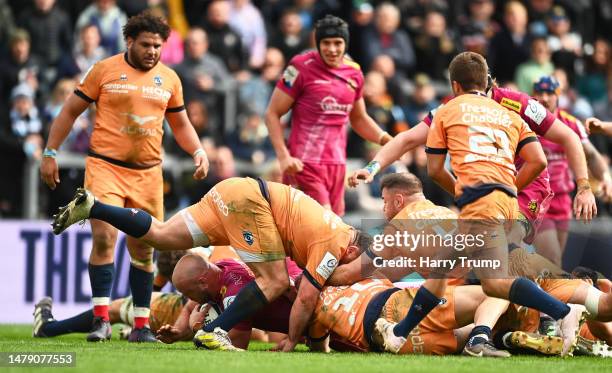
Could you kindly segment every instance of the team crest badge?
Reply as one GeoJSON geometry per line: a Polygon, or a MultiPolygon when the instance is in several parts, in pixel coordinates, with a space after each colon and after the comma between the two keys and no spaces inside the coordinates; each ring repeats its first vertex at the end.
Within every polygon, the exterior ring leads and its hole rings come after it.
{"type": "Polygon", "coordinates": [[[533,213],[536,213],[538,207],[537,205],[537,201],[535,200],[531,200],[530,202],[529,200],[528,207],[529,211],[533,213]]]}
{"type": "Polygon", "coordinates": [[[162,76],[156,75],[153,79],[154,84],[157,86],[161,86],[163,82],[162,78],[160,77],[162,76]]]}
{"type": "Polygon", "coordinates": [[[254,238],[252,233],[248,231],[243,231],[242,234],[244,239],[246,243],[250,246],[254,243],[254,238]]]}

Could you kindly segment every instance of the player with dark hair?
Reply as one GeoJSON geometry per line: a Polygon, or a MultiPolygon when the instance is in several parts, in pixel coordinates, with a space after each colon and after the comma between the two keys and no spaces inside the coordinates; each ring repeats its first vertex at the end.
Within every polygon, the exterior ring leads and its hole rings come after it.
{"type": "MultiPolygon", "coordinates": [[[[123,30],[127,45],[127,51],[98,62],[89,69],[52,124],[40,169],[43,181],[53,190],[60,181],[56,159],[58,150],[70,131],[76,118],[92,103],[96,104],[96,119],[90,142],[90,150],[86,159],[84,185],[95,193],[100,201],[117,206],[142,209],[159,219],[163,219],[162,143],[163,121],[167,119],[180,146],[193,157],[195,168],[194,178],[203,179],[208,171],[208,160],[197,135],[186,114],[180,80],[174,71],[159,62],[163,42],[167,39],[170,29],[164,20],[147,12],[129,18],[123,30]]],[[[108,310],[114,274],[114,249],[118,231],[106,222],[93,219],[91,223],[93,246],[89,262],[89,270],[94,308],[93,327],[87,341],[101,341],[110,339],[111,333],[108,310]]],[[[131,261],[129,280],[135,308],[134,328],[129,340],[135,342],[156,341],[148,325],[149,309],[153,280],[153,247],[130,236],[127,243],[131,261]]]]}
{"type": "MultiPolygon", "coordinates": [[[[554,194],[534,242],[538,252],[555,263],[560,265],[567,240],[569,224],[571,217],[571,198],[570,193],[574,191],[575,185],[568,164],[565,147],[540,137],[540,141],[547,157],[551,188],[554,194]]],[[[590,171],[594,178],[601,183],[601,188],[604,198],[609,198],[612,191],[612,180],[607,166],[601,155],[589,140],[586,132],[581,122],[568,112],[558,107],[558,96],[560,92],[559,82],[552,76],[543,76],[533,84],[533,95],[547,110],[553,113],[555,117],[580,137],[590,171]]]]}
{"type": "Polygon", "coordinates": [[[383,145],[393,137],[383,131],[367,113],[362,95],[364,79],[360,66],[345,55],[349,40],[348,24],[342,19],[328,15],[315,24],[316,51],[309,51],[294,57],[289,63],[272,94],[265,116],[271,139],[284,176],[283,182],[297,187],[326,207],[342,216],[344,212],[344,183],[346,170],[347,122],[355,132],[366,140],[383,145]],[[286,146],[280,118],[291,110],[291,132],[286,146]]]}
{"type": "Polygon", "coordinates": [[[314,308],[321,289],[338,265],[350,262],[361,254],[371,243],[369,236],[344,223],[339,217],[303,193],[287,185],[248,178],[230,178],[218,183],[197,203],[183,210],[163,223],[145,211],[132,208],[120,208],[98,201],[90,191],[80,188],[71,202],[56,215],[53,225],[54,232],[58,234],[74,223],[89,218],[104,220],[134,238],[138,238],[159,250],[182,250],[196,246],[231,245],[243,261],[253,270],[256,278],[239,292],[233,302],[219,318],[204,327],[194,338],[195,345],[212,349],[235,350],[226,333],[238,323],[255,314],[286,291],[290,284],[285,258],[290,256],[304,271],[305,280],[301,282],[291,313],[288,338],[283,345],[284,351],[292,351],[298,342],[314,308]]]}

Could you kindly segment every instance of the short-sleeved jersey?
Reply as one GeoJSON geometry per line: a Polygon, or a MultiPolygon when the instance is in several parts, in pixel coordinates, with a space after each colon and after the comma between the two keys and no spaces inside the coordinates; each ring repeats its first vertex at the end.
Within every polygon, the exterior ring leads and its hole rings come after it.
{"type": "Polygon", "coordinates": [[[147,71],[138,70],[128,63],[126,54],[118,54],[94,64],[81,80],[75,92],[80,97],[90,103],[95,102],[97,107],[95,123],[90,142],[91,151],[100,155],[128,163],[147,166],[161,163],[163,124],[165,113],[184,110],[184,104],[181,83],[175,72],[161,63],[147,71]]]}
{"type": "Polygon", "coordinates": [[[367,350],[369,346],[365,336],[363,325],[366,308],[375,295],[385,290],[392,288],[393,284],[389,280],[370,279],[361,281],[350,286],[327,286],[321,293],[317,302],[308,330],[308,336],[313,339],[321,339],[331,332],[337,337],[360,349],[367,350]]]}
{"type": "MultiPolygon", "coordinates": [[[[575,187],[572,174],[570,170],[564,147],[558,144],[543,138],[539,138],[548,161],[547,169],[550,176],[550,183],[552,191],[556,194],[571,193],[575,187]]],[[[558,109],[555,113],[557,118],[571,129],[578,135],[582,142],[588,141],[588,136],[581,122],[575,117],[563,110],[558,109]]]]}
{"type": "Polygon", "coordinates": [[[327,66],[317,51],[309,51],[292,58],[281,79],[277,82],[276,87],[295,99],[291,113],[291,131],[288,141],[288,147],[291,155],[309,163],[332,164],[346,164],[347,131],[346,126],[355,102],[362,97],[363,84],[364,80],[362,71],[357,63],[345,58],[341,66],[334,68],[327,66]]]}
{"type": "Polygon", "coordinates": [[[343,222],[341,218],[331,211],[322,207],[318,202],[297,189],[278,183],[268,182],[272,212],[287,255],[294,260],[299,267],[304,269],[304,275],[317,289],[322,289],[325,283],[334,271],[347,248],[350,242],[352,227],[343,222]]]}
{"type": "Polygon", "coordinates": [[[453,99],[436,112],[427,140],[426,152],[434,154],[444,154],[448,151],[451,157],[451,166],[457,178],[455,195],[458,199],[466,187],[475,188],[485,185],[498,185],[516,194],[515,178],[516,170],[514,162],[515,156],[525,144],[538,139],[516,112],[507,110],[492,99],[475,94],[464,94],[453,99]]]}
{"type": "MultiPolygon", "coordinates": [[[[253,274],[246,265],[238,261],[231,259],[227,259],[214,263],[223,270],[222,279],[222,288],[218,296],[214,301],[220,308],[223,311],[232,303],[238,293],[249,283],[255,279],[253,274]]],[[[241,330],[249,330],[253,327],[268,331],[287,333],[288,329],[289,315],[293,303],[283,295],[267,306],[251,318],[240,322],[234,328],[241,330]]],[[[303,272],[288,258],[286,262],[289,276],[292,282],[303,272]]]]}

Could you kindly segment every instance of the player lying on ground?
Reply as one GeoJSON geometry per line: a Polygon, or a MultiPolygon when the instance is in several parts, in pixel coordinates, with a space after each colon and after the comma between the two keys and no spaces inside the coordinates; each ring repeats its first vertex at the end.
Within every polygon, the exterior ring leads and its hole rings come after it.
{"type": "MultiPolygon", "coordinates": [[[[155,333],[164,325],[172,325],[175,331],[175,340],[192,340],[194,333],[189,326],[190,317],[194,324],[197,319],[199,308],[198,304],[177,293],[169,293],[153,292],[151,300],[150,329],[155,333]]],[[[53,337],[73,333],[89,333],[94,316],[93,308],[75,316],[64,320],[54,320],[52,313],[52,301],[50,297],[45,297],[35,305],[33,337],[53,337]]],[[[111,302],[109,309],[109,320],[110,324],[122,323],[134,327],[134,307],[132,297],[129,297],[116,299],[111,302]]]]}
{"type": "Polygon", "coordinates": [[[283,350],[290,351],[295,347],[314,309],[320,290],[338,265],[352,261],[371,243],[371,238],[346,224],[337,216],[303,193],[286,185],[247,178],[230,178],[217,184],[198,203],[187,208],[163,223],[141,210],[114,207],[100,202],[87,190],[79,189],[74,199],[56,215],[53,226],[57,235],[69,226],[84,219],[93,218],[107,222],[129,235],[137,238],[161,250],[182,250],[196,246],[221,245],[231,245],[242,259],[254,272],[256,279],[243,289],[224,313],[195,336],[195,340],[203,346],[212,349],[233,349],[226,333],[242,320],[253,315],[277,298],[289,288],[289,278],[284,258],[290,256],[303,270],[307,281],[303,281],[292,309],[288,340],[283,350]]]}

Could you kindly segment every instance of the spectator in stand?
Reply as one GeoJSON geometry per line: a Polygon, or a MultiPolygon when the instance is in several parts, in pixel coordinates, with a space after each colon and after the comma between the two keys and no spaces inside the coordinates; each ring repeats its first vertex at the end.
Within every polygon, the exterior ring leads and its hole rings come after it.
{"type": "Polygon", "coordinates": [[[553,73],[553,76],[558,80],[560,92],[558,96],[558,107],[571,113],[583,121],[594,115],[593,107],[586,98],[582,97],[570,84],[568,80],[568,75],[566,71],[561,68],[556,68],[553,73]]]}
{"type": "Polygon", "coordinates": [[[70,50],[72,46],[72,34],[71,23],[66,12],[56,5],[54,0],[34,0],[34,7],[27,8],[20,16],[18,22],[19,26],[27,30],[31,38],[31,53],[37,56],[44,65],[49,67],[57,65],[63,53],[70,50]]]}
{"type": "Polygon", "coordinates": [[[0,217],[21,217],[23,212],[22,208],[24,187],[23,182],[23,173],[28,159],[40,159],[42,154],[43,139],[41,135],[42,131],[42,123],[39,117],[37,108],[34,103],[34,91],[27,83],[21,83],[14,88],[10,94],[11,106],[8,118],[3,118],[0,128],[0,156],[2,160],[3,177],[9,182],[0,182],[0,217]]]}
{"type": "Polygon", "coordinates": [[[585,73],[577,80],[577,87],[580,94],[587,98],[592,104],[597,105],[607,100],[607,89],[606,82],[612,72],[612,52],[609,41],[602,38],[595,40],[593,54],[587,57],[585,62],[585,73]]]}
{"type": "Polygon", "coordinates": [[[99,29],[101,37],[101,45],[105,50],[108,55],[113,55],[125,50],[125,42],[122,33],[122,27],[127,22],[127,18],[125,14],[116,4],[116,0],[95,0],[95,2],[88,6],[79,16],[76,25],[76,31],[77,35],[83,27],[93,24],[99,29]]]}
{"type": "Polygon", "coordinates": [[[363,61],[365,52],[362,48],[364,44],[363,37],[366,29],[371,26],[374,16],[373,7],[368,1],[357,1],[353,1],[353,6],[351,14],[351,20],[349,23],[349,31],[350,35],[348,51],[349,55],[358,62],[363,61]]]}
{"type": "Polygon", "coordinates": [[[492,18],[495,11],[495,5],[493,0],[468,0],[468,13],[467,17],[462,17],[459,22],[459,31],[462,45],[465,50],[472,51],[484,55],[486,55],[491,38],[501,29],[499,24],[492,18]]]}
{"type": "Polygon", "coordinates": [[[388,92],[390,93],[395,103],[403,107],[407,102],[407,98],[405,87],[411,85],[403,73],[396,70],[394,61],[390,56],[382,54],[376,57],[373,61],[370,71],[376,71],[382,73],[385,78],[388,92]]]}
{"type": "MultiPolygon", "coordinates": [[[[167,65],[175,65],[181,63],[184,57],[184,43],[183,36],[176,26],[181,27],[184,25],[179,22],[171,22],[166,7],[161,5],[157,5],[150,8],[151,13],[157,16],[168,20],[168,24],[170,27],[170,34],[162,47],[162,51],[160,59],[161,62],[167,65]]],[[[185,37],[188,32],[186,28],[185,33],[185,37]]]]}
{"type": "Polygon", "coordinates": [[[450,17],[451,10],[449,5],[450,1],[446,0],[405,0],[398,2],[399,9],[400,7],[403,23],[402,27],[409,32],[412,37],[420,33],[423,27],[425,19],[425,15],[430,11],[437,11],[443,13],[446,17],[450,17]]]}
{"type": "MultiPolygon", "coordinates": [[[[223,89],[227,81],[231,79],[231,76],[220,58],[209,51],[209,45],[206,32],[200,28],[194,28],[189,31],[186,40],[186,54],[182,63],[174,67],[183,84],[184,89],[184,93],[186,100],[199,99],[204,101],[208,108],[216,108],[220,101],[218,90],[223,89]]],[[[221,119],[217,109],[217,113],[211,118],[214,124],[214,128],[218,130],[221,119]]]]}
{"type": "Polygon", "coordinates": [[[283,13],[280,22],[280,30],[270,39],[270,46],[277,48],[282,52],[285,61],[289,60],[296,55],[308,48],[308,42],[309,32],[303,28],[302,21],[297,10],[290,8],[283,13]]]}
{"type": "Polygon", "coordinates": [[[8,47],[10,38],[13,33],[15,29],[15,25],[13,13],[8,3],[7,5],[7,0],[0,0],[0,56],[2,56],[8,52],[7,46],[8,47]]]}
{"type": "Polygon", "coordinates": [[[231,4],[229,25],[241,36],[242,45],[249,49],[249,59],[248,64],[250,68],[260,68],[264,61],[267,42],[267,35],[264,21],[259,9],[252,4],[250,0],[232,0],[231,4]]]}
{"type": "Polygon", "coordinates": [[[226,142],[228,146],[232,151],[235,158],[251,163],[256,166],[260,165],[269,160],[275,158],[274,150],[271,143],[266,125],[261,114],[257,113],[247,113],[240,116],[238,119],[239,124],[233,133],[229,135],[226,142]]]}
{"type": "Polygon", "coordinates": [[[375,57],[382,54],[386,54],[393,58],[396,68],[406,73],[412,70],[416,63],[415,56],[412,44],[406,32],[398,28],[400,23],[400,13],[397,7],[391,3],[385,2],[376,7],[375,18],[374,25],[366,30],[363,38],[364,43],[362,47],[364,51],[364,59],[363,63],[366,71],[369,69],[375,57]]]}
{"type": "MultiPolygon", "coordinates": [[[[388,92],[384,75],[376,71],[370,71],[365,76],[363,96],[366,104],[366,112],[379,126],[383,130],[394,136],[398,133],[408,129],[408,125],[405,119],[404,114],[401,108],[394,104],[392,97],[388,92]]],[[[367,159],[366,141],[351,128],[348,139],[347,154],[347,158],[356,158],[367,159]]]]}
{"type": "Polygon", "coordinates": [[[415,89],[404,109],[407,121],[411,125],[415,125],[422,121],[427,116],[430,111],[434,109],[440,104],[436,99],[435,95],[435,90],[431,83],[430,78],[425,74],[421,73],[416,75],[414,79],[415,89]]]}
{"type": "Polygon", "coordinates": [[[95,25],[91,24],[81,28],[79,42],[74,45],[72,54],[64,54],[59,64],[57,78],[59,79],[68,78],[76,78],[81,79],[87,70],[97,62],[107,57],[105,50],[100,45],[101,40],[99,30],[95,25]]]}
{"type": "Polygon", "coordinates": [[[547,34],[547,22],[552,12],[554,4],[554,0],[529,0],[527,4],[529,20],[529,24],[528,28],[530,33],[534,35],[543,36],[547,34]]]}
{"type": "MultiPolygon", "coordinates": [[[[56,189],[52,191],[48,190],[47,216],[51,216],[56,213],[59,207],[65,205],[65,201],[70,199],[74,194],[75,189],[83,185],[84,179],[84,170],[72,168],[61,168],[59,172],[61,183],[57,185],[56,189]]],[[[72,153],[76,153],[85,155],[89,148],[89,139],[93,128],[94,116],[94,110],[88,109],[77,118],[73,127],[65,141],[62,145],[62,149],[72,153]]],[[[48,128],[52,122],[59,114],[66,100],[76,87],[76,81],[72,79],[60,79],[55,86],[53,90],[49,101],[44,108],[42,118],[47,132],[48,128]]]]}
{"type": "Polygon", "coordinates": [[[446,72],[452,58],[458,53],[459,49],[453,37],[446,26],[446,20],[443,14],[435,11],[431,11],[426,14],[423,31],[418,35],[414,41],[415,52],[416,56],[416,71],[426,73],[431,79],[442,82],[447,82],[446,72]]]}
{"type": "MultiPolygon", "coordinates": [[[[30,50],[30,38],[28,32],[22,29],[17,29],[11,37],[9,47],[11,53],[0,62],[0,97],[6,98],[10,96],[14,87],[21,83],[27,83],[34,92],[38,90],[39,86],[41,65],[37,57],[31,55],[30,50]]],[[[1,111],[6,115],[8,108],[3,106],[6,101],[0,100],[1,111]]]]}
{"type": "Polygon", "coordinates": [[[229,71],[235,74],[241,72],[243,73],[248,66],[249,57],[248,51],[243,45],[239,34],[229,26],[231,5],[228,0],[214,0],[208,7],[207,17],[203,27],[208,35],[210,48],[210,52],[220,57],[229,71]]]}
{"type": "Polygon", "coordinates": [[[518,1],[511,1],[505,4],[504,10],[503,27],[491,40],[489,44],[489,50],[487,54],[487,61],[492,73],[501,85],[514,79],[516,67],[529,59],[531,39],[527,30],[527,11],[523,4],[518,1]]]}
{"type": "Polygon", "coordinates": [[[285,66],[285,60],[280,50],[275,48],[268,48],[266,52],[264,64],[261,70],[260,74],[253,74],[250,79],[243,83],[239,89],[239,96],[241,107],[245,110],[263,115],[274,87],[281,75],[285,66]]]}
{"type": "Polygon", "coordinates": [[[577,60],[582,53],[582,37],[577,33],[571,30],[572,26],[570,20],[565,11],[561,6],[554,6],[547,22],[549,32],[548,41],[549,46],[552,53],[552,60],[555,66],[564,69],[569,75],[570,82],[575,82],[575,65],[577,60]]]}
{"type": "Polygon", "coordinates": [[[537,37],[532,40],[531,49],[531,56],[530,60],[518,66],[514,79],[520,91],[530,94],[532,94],[533,87],[533,83],[543,76],[547,76],[552,74],[554,70],[554,66],[551,59],[551,55],[547,40],[543,37],[537,37]]]}

